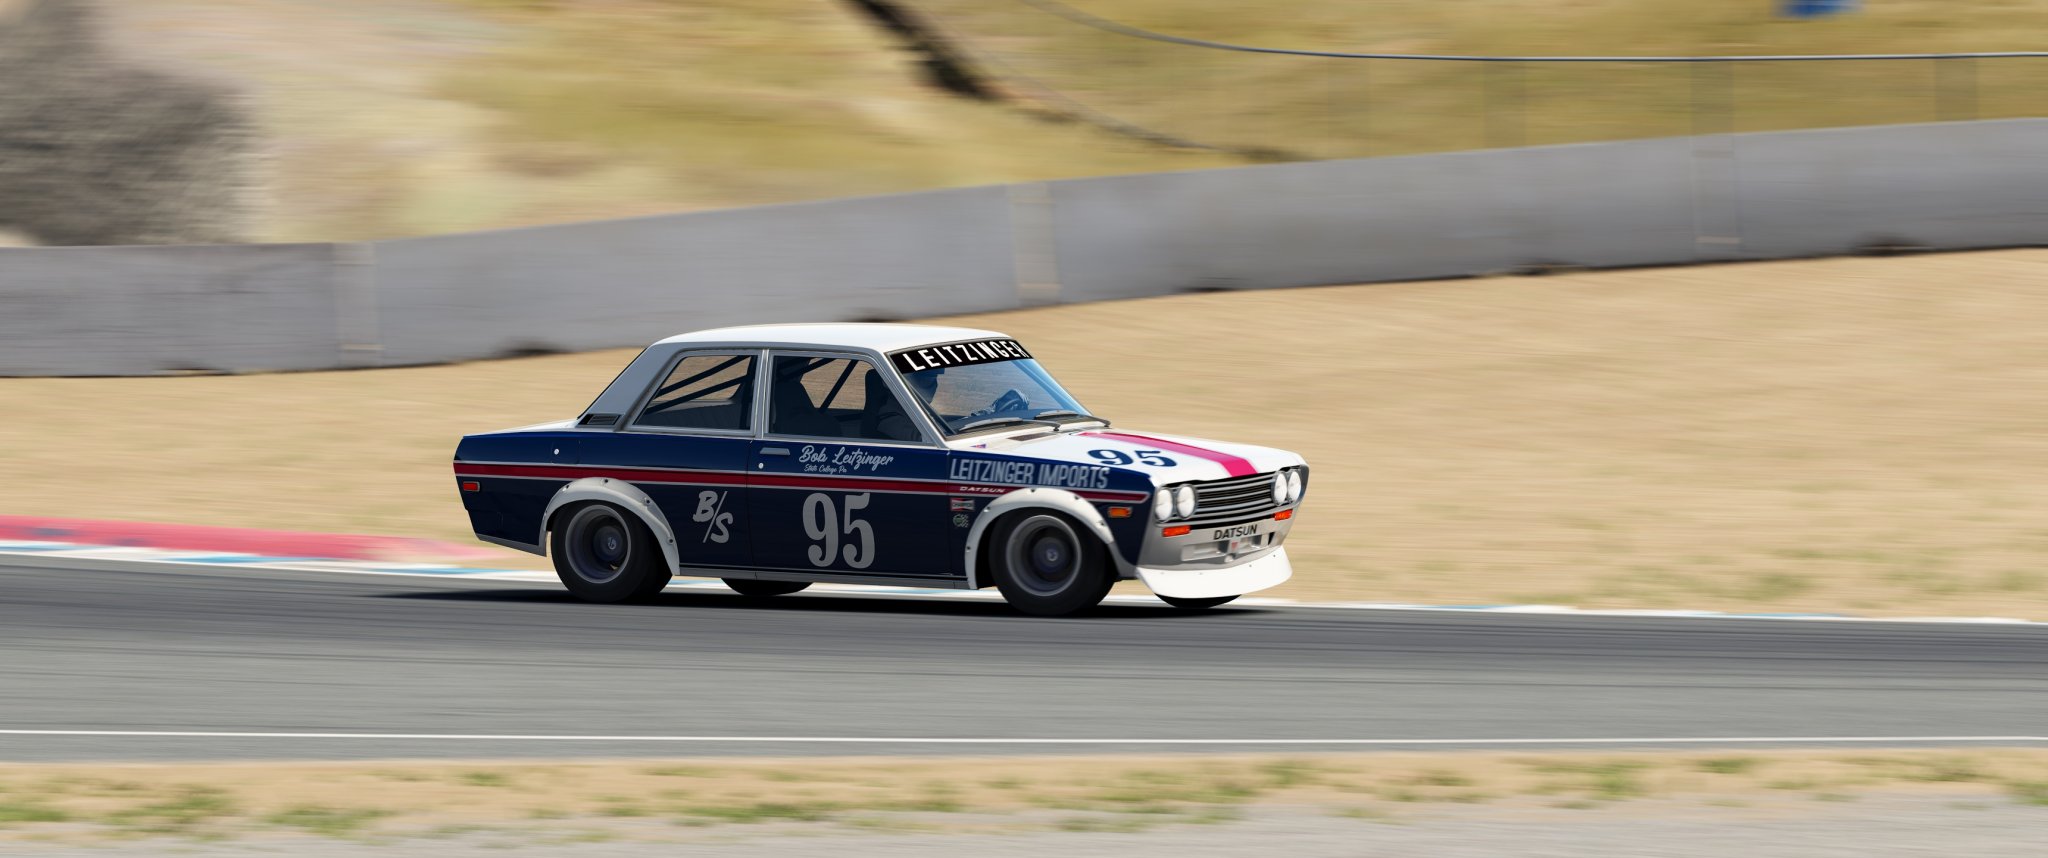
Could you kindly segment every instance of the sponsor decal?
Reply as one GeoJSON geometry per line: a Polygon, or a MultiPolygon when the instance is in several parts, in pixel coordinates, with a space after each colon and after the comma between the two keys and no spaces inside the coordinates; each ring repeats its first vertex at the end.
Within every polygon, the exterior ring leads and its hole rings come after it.
{"type": "Polygon", "coordinates": [[[834,474],[857,473],[863,471],[874,473],[893,462],[896,456],[872,453],[861,448],[805,445],[799,452],[798,462],[803,473],[834,474]]]}
{"type": "Polygon", "coordinates": [[[970,498],[954,498],[950,500],[950,510],[956,512],[973,511],[977,502],[970,498]]]}
{"type": "Polygon", "coordinates": [[[955,458],[951,465],[951,479],[963,482],[996,483],[1067,488],[1100,489],[1109,487],[1111,468],[1104,466],[989,459],[955,458]]]}
{"type": "Polygon", "coordinates": [[[997,338],[923,347],[895,352],[890,355],[893,364],[901,372],[908,373],[928,370],[1032,358],[1030,354],[1014,339],[997,338]]]}
{"type": "Polygon", "coordinates": [[[1260,522],[1216,529],[1209,538],[1218,541],[1256,535],[1260,532],[1260,522]]]}
{"type": "Polygon", "coordinates": [[[969,526],[970,520],[968,516],[963,513],[959,514],[955,514],[952,519],[953,523],[956,528],[965,528],[969,526]]]}

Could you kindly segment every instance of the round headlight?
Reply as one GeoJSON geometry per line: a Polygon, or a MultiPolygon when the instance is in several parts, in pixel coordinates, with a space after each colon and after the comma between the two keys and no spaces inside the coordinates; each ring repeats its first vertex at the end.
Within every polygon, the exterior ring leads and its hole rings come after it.
{"type": "Polygon", "coordinates": [[[1291,503],[1301,498],[1303,491],[1303,483],[1300,469],[1290,469],[1286,472],[1287,494],[1287,502],[1291,503]]]}
{"type": "Polygon", "coordinates": [[[1180,518],[1187,518],[1193,516],[1196,510],[1196,494],[1194,488],[1188,485],[1182,485],[1175,491],[1175,511],[1180,518]]]}
{"type": "Polygon", "coordinates": [[[1272,501],[1276,504],[1284,504],[1289,501],[1288,492],[1287,472],[1283,470],[1275,473],[1273,478],[1270,492],[1272,501]]]}
{"type": "Polygon", "coordinates": [[[1171,520],[1174,516],[1174,499],[1171,493],[1164,489],[1156,491],[1153,509],[1156,520],[1162,523],[1171,520]]]}

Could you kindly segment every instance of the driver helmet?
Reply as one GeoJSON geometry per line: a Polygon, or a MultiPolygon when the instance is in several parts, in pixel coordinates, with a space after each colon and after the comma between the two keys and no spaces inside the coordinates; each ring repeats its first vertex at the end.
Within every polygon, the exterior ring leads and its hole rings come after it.
{"type": "Polygon", "coordinates": [[[928,401],[935,395],[939,384],[939,377],[945,373],[945,368],[932,369],[910,374],[906,378],[908,385],[922,398],[928,401]]]}

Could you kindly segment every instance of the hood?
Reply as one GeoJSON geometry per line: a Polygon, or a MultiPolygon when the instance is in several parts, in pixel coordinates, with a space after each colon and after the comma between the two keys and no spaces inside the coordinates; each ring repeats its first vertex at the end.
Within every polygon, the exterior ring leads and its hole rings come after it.
{"type": "Polygon", "coordinates": [[[1031,431],[1006,436],[962,439],[949,445],[955,450],[1003,454],[1073,464],[1104,465],[1149,474],[1156,486],[1243,476],[1306,464],[1300,456],[1285,450],[1158,433],[1117,429],[1092,429],[1054,433],[1031,431]]]}

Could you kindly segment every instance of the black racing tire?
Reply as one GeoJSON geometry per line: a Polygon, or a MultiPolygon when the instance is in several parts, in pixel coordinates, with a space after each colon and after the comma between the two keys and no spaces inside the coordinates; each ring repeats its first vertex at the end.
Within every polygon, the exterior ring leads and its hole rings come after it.
{"type": "Polygon", "coordinates": [[[1223,605],[1238,599],[1237,595],[1203,598],[1183,598],[1158,595],[1160,599],[1169,605],[1181,611],[1202,611],[1223,605]]]}
{"type": "Polygon", "coordinates": [[[1091,610],[1105,598],[1115,581],[1105,544],[1065,515],[1041,510],[1015,513],[999,521],[986,548],[992,578],[1007,602],[1018,611],[1037,616],[1068,616],[1091,610]]]}
{"type": "Polygon", "coordinates": [[[606,502],[589,502],[566,507],[556,514],[550,536],[550,552],[560,580],[573,595],[588,602],[606,603],[646,601],[660,593],[673,577],[652,531],[634,514],[606,502]]]}
{"type": "Polygon", "coordinates": [[[722,579],[726,585],[740,595],[751,597],[768,597],[792,594],[810,587],[810,582],[780,581],[745,579],[722,579]]]}

